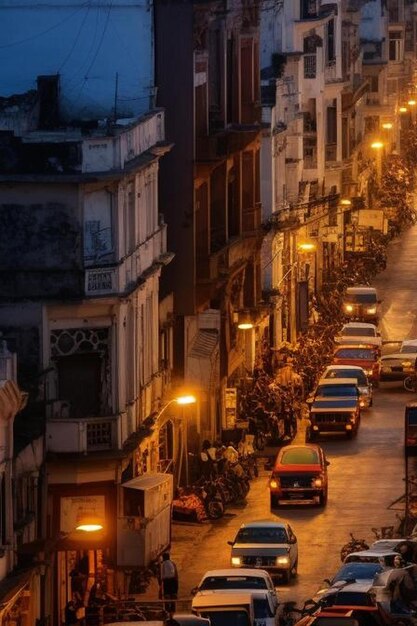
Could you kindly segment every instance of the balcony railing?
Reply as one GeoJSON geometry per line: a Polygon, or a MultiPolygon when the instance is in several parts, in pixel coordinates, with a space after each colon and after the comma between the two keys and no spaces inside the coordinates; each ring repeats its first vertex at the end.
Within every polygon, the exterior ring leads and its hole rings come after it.
{"type": "Polygon", "coordinates": [[[317,68],[317,64],[316,54],[304,54],[304,79],[312,79],[316,78],[317,68]]]}
{"type": "Polygon", "coordinates": [[[162,224],[159,229],[148,239],[139,246],[133,253],[128,256],[119,264],[115,264],[98,267],[87,268],[85,272],[85,294],[90,297],[125,293],[134,285],[135,285],[145,271],[149,270],[153,264],[161,260],[161,258],[166,252],[166,239],[167,229],[166,224],[162,224]]]}
{"type": "Polygon", "coordinates": [[[48,452],[61,453],[84,453],[107,450],[112,450],[117,449],[118,445],[117,436],[118,416],[109,416],[105,417],[95,417],[78,419],[64,418],[47,420],[46,433],[46,444],[48,452]]]}

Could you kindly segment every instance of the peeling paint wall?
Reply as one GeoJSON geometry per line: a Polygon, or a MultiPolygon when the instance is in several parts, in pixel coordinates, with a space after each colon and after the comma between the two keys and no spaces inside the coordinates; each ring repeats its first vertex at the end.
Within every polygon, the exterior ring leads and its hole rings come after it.
{"type": "Polygon", "coordinates": [[[80,297],[83,289],[81,231],[78,215],[78,199],[76,186],[64,185],[48,185],[22,184],[0,186],[0,301],[36,298],[55,298],[80,297]]]}

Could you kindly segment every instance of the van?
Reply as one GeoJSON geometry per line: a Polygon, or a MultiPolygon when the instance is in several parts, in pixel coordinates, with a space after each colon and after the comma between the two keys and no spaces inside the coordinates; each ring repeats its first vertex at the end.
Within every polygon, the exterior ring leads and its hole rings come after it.
{"type": "Polygon", "coordinates": [[[378,305],[380,302],[377,297],[377,293],[375,288],[367,286],[357,286],[347,288],[343,301],[343,315],[347,321],[371,322],[375,324],[378,322],[379,316],[378,305]]]}
{"type": "Polygon", "coordinates": [[[261,591],[241,593],[240,591],[219,594],[215,591],[201,591],[193,598],[192,605],[192,611],[202,617],[210,619],[211,626],[230,626],[231,623],[235,626],[276,626],[276,612],[266,591],[261,591]]]}

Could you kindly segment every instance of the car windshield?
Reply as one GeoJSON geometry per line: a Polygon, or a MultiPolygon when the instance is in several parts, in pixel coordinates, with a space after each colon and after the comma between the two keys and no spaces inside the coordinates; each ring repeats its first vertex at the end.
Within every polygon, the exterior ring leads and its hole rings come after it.
{"type": "Polygon", "coordinates": [[[374,329],[370,328],[357,327],[357,328],[348,327],[344,327],[341,332],[342,337],[343,336],[356,336],[371,337],[375,337],[375,333],[374,329]]]}
{"type": "Polygon", "coordinates": [[[340,370],[331,370],[326,374],[326,378],[356,378],[359,385],[367,385],[367,380],[366,376],[364,372],[359,370],[354,370],[342,369],[340,370]]]}
{"type": "Polygon", "coordinates": [[[232,589],[267,589],[267,585],[265,579],[259,576],[208,576],[203,581],[198,590],[209,590],[232,589]]]}
{"type": "Polygon", "coordinates": [[[286,531],[284,528],[260,527],[255,527],[253,528],[244,528],[239,531],[236,538],[236,543],[247,543],[266,544],[274,543],[278,544],[283,543],[287,543],[288,539],[286,531]]]}
{"type": "Polygon", "coordinates": [[[235,626],[250,626],[249,616],[246,611],[236,609],[223,611],[219,610],[201,609],[199,612],[201,616],[209,618],[212,626],[229,626],[232,624],[235,626]]]}
{"type": "Polygon", "coordinates": [[[404,353],[413,354],[417,353],[417,344],[413,345],[402,345],[400,349],[400,353],[404,353]]]}
{"type": "Polygon", "coordinates": [[[348,293],[347,295],[347,299],[352,302],[354,303],[363,304],[376,304],[377,300],[376,294],[374,293],[358,293],[354,294],[348,293]]]}
{"type": "Polygon", "coordinates": [[[346,563],[358,562],[363,563],[375,563],[379,562],[377,556],[354,555],[350,555],[346,557],[346,563]]]}
{"type": "Polygon", "coordinates": [[[339,581],[356,580],[360,580],[367,579],[372,580],[376,574],[382,571],[382,566],[378,563],[370,563],[352,562],[341,567],[333,579],[332,584],[339,581]]]}
{"type": "Polygon", "coordinates": [[[300,464],[319,464],[319,456],[317,452],[313,449],[309,448],[294,448],[296,449],[288,450],[284,451],[281,458],[281,464],[285,465],[300,464]]]}
{"type": "Polygon", "coordinates": [[[320,385],[317,389],[316,396],[327,397],[334,397],[357,396],[357,387],[354,385],[320,385]]]}
{"type": "Polygon", "coordinates": [[[335,356],[337,358],[342,358],[366,360],[376,360],[376,355],[374,351],[370,349],[348,348],[344,348],[336,351],[335,356]]]}

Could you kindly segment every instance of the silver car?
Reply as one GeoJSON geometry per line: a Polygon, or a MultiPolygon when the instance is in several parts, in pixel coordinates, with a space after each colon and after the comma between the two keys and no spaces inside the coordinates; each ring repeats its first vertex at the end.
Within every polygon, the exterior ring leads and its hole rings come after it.
{"type": "Polygon", "coordinates": [[[285,582],[289,582],[291,576],[296,576],[298,563],[298,546],[296,537],[288,523],[284,522],[267,520],[248,523],[241,526],[234,540],[227,543],[232,546],[231,555],[231,567],[258,568],[266,570],[272,575],[281,575],[285,582]]]}

